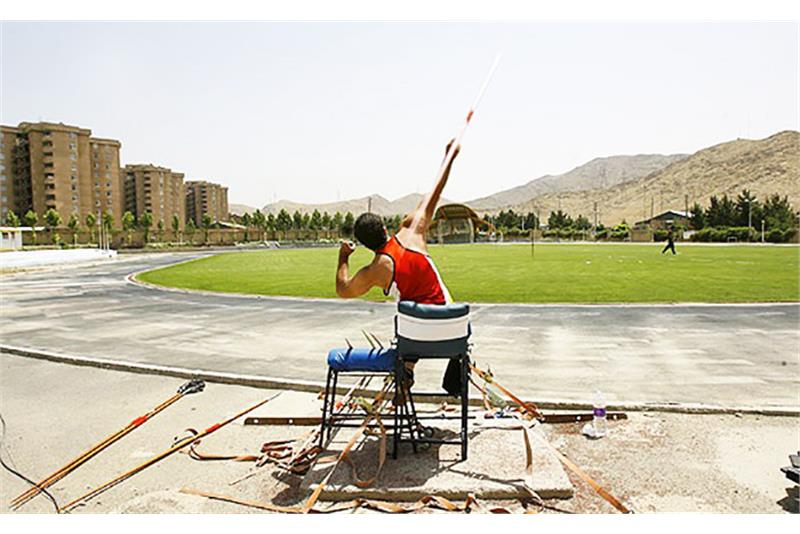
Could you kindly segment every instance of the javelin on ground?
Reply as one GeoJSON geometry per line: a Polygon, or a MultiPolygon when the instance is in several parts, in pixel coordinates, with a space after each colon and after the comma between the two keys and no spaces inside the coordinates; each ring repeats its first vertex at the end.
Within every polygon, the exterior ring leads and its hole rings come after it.
{"type": "MultiPolygon", "coordinates": [[[[481,87],[477,96],[469,110],[466,116],[465,122],[458,134],[449,147],[438,173],[435,183],[437,183],[441,180],[444,173],[455,156],[455,149],[459,146],[462,139],[479,104],[482,99],[489,84],[499,64],[502,54],[498,53],[481,87]]],[[[413,222],[412,227],[416,226],[417,221],[413,222]]]]}

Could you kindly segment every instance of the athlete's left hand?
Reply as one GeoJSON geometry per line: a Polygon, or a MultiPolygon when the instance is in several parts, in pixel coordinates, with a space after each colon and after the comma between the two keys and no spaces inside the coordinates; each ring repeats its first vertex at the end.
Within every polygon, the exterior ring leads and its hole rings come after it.
{"type": "Polygon", "coordinates": [[[355,250],[355,243],[348,241],[342,241],[340,247],[339,254],[341,259],[347,259],[355,250]]]}

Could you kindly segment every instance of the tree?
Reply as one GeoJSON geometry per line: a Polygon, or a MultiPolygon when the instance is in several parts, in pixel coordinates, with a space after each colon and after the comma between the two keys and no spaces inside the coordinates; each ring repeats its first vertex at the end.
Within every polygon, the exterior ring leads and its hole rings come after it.
{"type": "Polygon", "coordinates": [[[355,219],[353,213],[348,211],[345,215],[341,228],[343,234],[348,237],[352,236],[354,228],[355,219]]]}
{"type": "Polygon", "coordinates": [[[213,223],[213,221],[210,215],[206,213],[202,217],[202,224],[204,231],[204,244],[208,244],[208,240],[209,230],[213,223]]]}
{"type": "Polygon", "coordinates": [[[80,219],[76,213],[72,213],[68,221],[67,225],[71,232],[72,236],[73,246],[77,246],[77,232],[80,226],[80,219]]]}
{"type": "Polygon", "coordinates": [[[292,218],[286,210],[282,208],[278,214],[276,220],[276,229],[283,233],[283,239],[286,240],[286,233],[292,226],[292,218]]]}
{"type": "Polygon", "coordinates": [[[713,227],[734,226],[736,217],[736,211],[734,202],[724,194],[721,200],[714,196],[710,197],[710,205],[706,212],[706,221],[709,226],[713,227]]]}
{"type": "Polygon", "coordinates": [[[158,236],[158,241],[161,242],[163,241],[163,232],[165,228],[165,224],[163,219],[159,219],[159,220],[157,224],[158,236]]]}
{"type": "Polygon", "coordinates": [[[109,232],[111,231],[113,226],[114,222],[113,214],[109,212],[102,213],[102,223],[105,229],[109,232]]]}
{"type": "Polygon", "coordinates": [[[341,213],[337,211],[332,218],[331,229],[332,230],[336,231],[340,236],[343,223],[343,217],[341,213]]]}
{"type": "Polygon", "coordinates": [[[186,224],[185,229],[186,234],[188,235],[190,243],[192,240],[193,242],[193,236],[196,230],[196,225],[194,221],[194,219],[189,219],[186,224]]]}
{"type": "Polygon", "coordinates": [[[322,215],[316,208],[310,217],[309,223],[308,227],[313,230],[318,230],[322,228],[322,215]]]}
{"type": "Polygon", "coordinates": [[[584,231],[591,229],[591,224],[587,217],[584,217],[581,213],[574,222],[574,227],[579,230],[584,231]]]}
{"type": "Polygon", "coordinates": [[[263,234],[263,230],[265,225],[265,217],[263,213],[258,209],[256,209],[253,215],[252,220],[252,224],[259,229],[260,234],[262,242],[264,238],[263,234]]]}
{"type": "Polygon", "coordinates": [[[180,226],[180,220],[177,214],[173,214],[171,224],[173,232],[173,237],[179,241],[179,242],[182,241],[179,236],[180,226]]]}
{"type": "Polygon", "coordinates": [[[513,209],[509,209],[508,212],[501,210],[495,218],[497,226],[507,229],[517,229],[521,228],[522,222],[523,220],[521,216],[513,211],[513,209]]]}
{"type": "Polygon", "coordinates": [[[45,213],[44,218],[48,230],[51,230],[56,227],[60,225],[62,221],[60,214],[53,208],[49,208],[45,213]]]}
{"type": "Polygon", "coordinates": [[[270,231],[274,231],[276,228],[276,219],[274,215],[275,214],[269,213],[267,216],[265,224],[265,228],[270,231]]]}
{"type": "Polygon", "coordinates": [[[706,224],[706,220],[705,213],[702,207],[699,203],[695,203],[690,212],[690,222],[693,229],[698,230],[704,228],[706,224]]]}
{"type": "Polygon", "coordinates": [[[734,225],[742,227],[751,226],[751,221],[758,220],[759,210],[758,202],[749,190],[744,189],[737,197],[735,204],[735,220],[734,225]]]}
{"type": "Polygon", "coordinates": [[[383,217],[384,224],[389,232],[396,232],[399,228],[401,221],[399,214],[394,216],[387,216],[383,217]]]}
{"type": "Polygon", "coordinates": [[[299,210],[296,210],[293,215],[292,217],[293,221],[293,228],[298,230],[302,228],[303,224],[303,217],[299,210]]]}
{"type": "Polygon", "coordinates": [[[95,238],[95,227],[97,220],[96,216],[90,212],[85,217],[85,223],[90,232],[90,244],[95,238]]]}
{"type": "Polygon", "coordinates": [[[48,233],[52,234],[52,240],[54,244],[60,244],[60,236],[57,232],[53,231],[62,223],[62,219],[59,213],[53,208],[49,208],[45,213],[44,217],[45,223],[47,227],[48,233]]]}
{"type": "Polygon", "coordinates": [[[784,230],[797,227],[798,221],[798,215],[793,211],[786,195],[782,199],[779,194],[775,194],[768,197],[763,207],[763,217],[766,223],[766,227],[771,230],[775,229],[784,230]]]}
{"type": "Polygon", "coordinates": [[[32,231],[32,235],[34,246],[37,242],[37,236],[35,227],[38,222],[38,216],[33,210],[29,210],[25,213],[24,218],[25,225],[31,227],[32,231]]]}
{"type": "Polygon", "coordinates": [[[565,213],[560,209],[556,212],[552,212],[548,218],[548,226],[551,230],[554,229],[564,229],[568,228],[573,225],[572,219],[565,213]]]}
{"type": "Polygon", "coordinates": [[[121,220],[121,224],[122,228],[126,233],[128,244],[130,247],[131,241],[131,231],[135,226],[135,217],[129,210],[123,213],[121,220]]]}
{"type": "Polygon", "coordinates": [[[534,212],[528,212],[524,218],[524,225],[526,229],[538,229],[539,225],[539,221],[534,212]]]}
{"type": "Polygon", "coordinates": [[[247,242],[248,240],[248,234],[249,228],[252,222],[252,218],[248,212],[245,212],[241,218],[241,224],[245,227],[244,232],[244,241],[247,242]]]}
{"type": "Polygon", "coordinates": [[[327,231],[331,229],[331,225],[332,221],[330,214],[326,211],[325,211],[322,216],[321,222],[321,226],[323,229],[327,231]]]}
{"type": "Polygon", "coordinates": [[[152,225],[153,221],[153,215],[149,212],[144,212],[139,218],[139,226],[144,232],[144,240],[145,246],[149,241],[149,237],[150,229],[152,225]]]}
{"type": "Polygon", "coordinates": [[[6,224],[11,227],[15,227],[15,228],[20,226],[20,220],[18,216],[12,211],[8,211],[7,215],[6,216],[6,224]]]}

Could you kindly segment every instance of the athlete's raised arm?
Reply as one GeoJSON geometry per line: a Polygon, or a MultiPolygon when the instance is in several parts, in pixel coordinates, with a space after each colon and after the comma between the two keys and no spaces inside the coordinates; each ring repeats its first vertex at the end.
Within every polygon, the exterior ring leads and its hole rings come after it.
{"type": "MultiPolygon", "coordinates": [[[[415,233],[421,236],[424,236],[433,219],[437,205],[440,199],[443,190],[446,184],[454,161],[460,150],[460,146],[455,146],[454,152],[440,178],[429,193],[422,199],[415,211],[407,215],[402,223],[401,228],[408,228],[415,233]]],[[[445,158],[447,158],[452,145],[455,140],[451,140],[446,147],[445,158]]]]}

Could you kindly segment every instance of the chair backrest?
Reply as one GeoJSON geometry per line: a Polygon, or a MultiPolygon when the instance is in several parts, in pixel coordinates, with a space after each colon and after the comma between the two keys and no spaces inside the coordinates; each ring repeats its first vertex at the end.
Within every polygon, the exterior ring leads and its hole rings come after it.
{"type": "Polygon", "coordinates": [[[398,353],[402,355],[410,355],[422,357],[448,357],[466,354],[468,346],[468,340],[471,333],[469,318],[469,305],[463,303],[444,305],[419,304],[411,301],[400,301],[398,305],[398,312],[395,318],[395,334],[398,353]]]}

